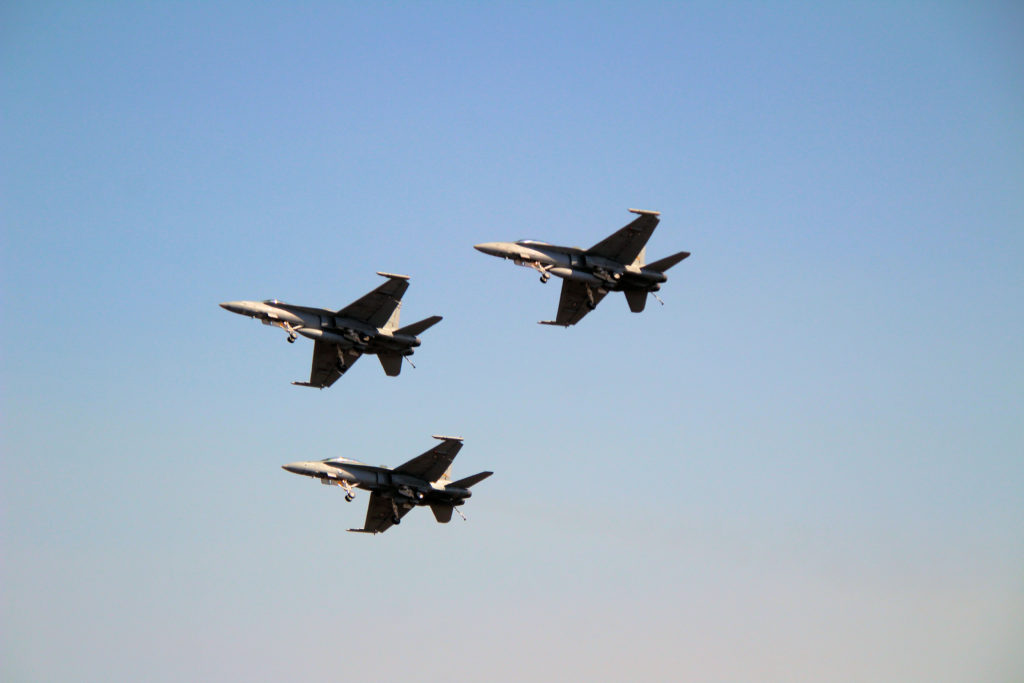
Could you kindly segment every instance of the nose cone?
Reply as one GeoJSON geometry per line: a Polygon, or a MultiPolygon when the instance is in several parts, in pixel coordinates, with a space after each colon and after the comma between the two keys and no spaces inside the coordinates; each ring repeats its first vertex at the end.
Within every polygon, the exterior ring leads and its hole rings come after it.
{"type": "Polygon", "coordinates": [[[246,309],[245,302],[237,301],[232,301],[219,304],[219,306],[233,313],[242,314],[246,314],[246,309]]]}
{"type": "Polygon", "coordinates": [[[266,307],[262,303],[251,301],[229,301],[219,305],[226,310],[238,314],[253,317],[260,315],[266,307]]]}
{"type": "Polygon", "coordinates": [[[289,472],[297,474],[305,474],[306,470],[305,463],[297,462],[288,464],[282,466],[283,469],[289,472]]]}
{"type": "Polygon", "coordinates": [[[488,242],[474,245],[474,248],[479,251],[486,254],[496,256],[504,256],[507,249],[506,248],[505,243],[497,242],[488,242]]]}

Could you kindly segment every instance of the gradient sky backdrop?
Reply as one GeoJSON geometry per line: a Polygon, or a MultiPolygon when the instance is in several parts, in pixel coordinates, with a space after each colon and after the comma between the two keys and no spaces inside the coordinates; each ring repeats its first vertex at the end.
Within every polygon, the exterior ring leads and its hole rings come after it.
{"type": "Polygon", "coordinates": [[[139,3],[11,2],[0,8],[0,163],[3,271],[0,676],[5,681],[341,680],[1024,681],[1024,12],[1018,3],[139,3]],[[338,308],[378,285],[377,269],[412,275],[402,320],[444,315],[399,379],[387,378],[371,357],[323,393],[289,386],[308,375],[312,344],[223,311],[219,301],[268,298],[338,308]],[[648,258],[692,250],[645,313],[634,316],[617,293],[568,331],[534,324],[555,314],[559,284],[473,251],[473,243],[527,237],[588,247],[630,220],[628,206],[663,211],[648,258]],[[285,461],[342,456],[394,466],[430,447],[434,432],[465,436],[455,475],[495,470],[465,509],[470,519],[440,526],[422,509],[381,537],[345,534],[362,523],[366,502],[281,471],[285,461]]]}

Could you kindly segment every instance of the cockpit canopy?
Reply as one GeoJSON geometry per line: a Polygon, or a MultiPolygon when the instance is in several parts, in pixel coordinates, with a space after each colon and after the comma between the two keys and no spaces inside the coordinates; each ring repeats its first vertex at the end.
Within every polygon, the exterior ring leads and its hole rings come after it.
{"type": "Polygon", "coordinates": [[[353,459],[342,457],[337,457],[333,458],[327,458],[319,462],[329,463],[344,464],[346,463],[351,464],[364,465],[366,464],[353,459]]]}
{"type": "Polygon", "coordinates": [[[555,245],[550,243],[531,239],[521,239],[514,243],[518,246],[540,248],[545,250],[566,253],[584,253],[585,250],[579,247],[575,247],[555,245]]]}

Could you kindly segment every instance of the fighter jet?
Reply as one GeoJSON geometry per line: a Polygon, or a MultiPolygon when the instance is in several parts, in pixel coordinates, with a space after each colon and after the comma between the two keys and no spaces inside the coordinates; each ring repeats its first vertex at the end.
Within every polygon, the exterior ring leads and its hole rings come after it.
{"type": "Polygon", "coordinates": [[[492,242],[475,245],[476,249],[486,254],[513,260],[515,264],[532,268],[540,272],[540,282],[546,283],[552,274],[563,279],[560,301],[555,320],[540,323],[568,327],[577,323],[599,303],[609,291],[623,291],[631,311],[639,313],[645,309],[648,292],[662,303],[655,293],[667,279],[665,272],[691,254],[684,251],[645,265],[645,246],[659,222],[660,212],[630,209],[638,218],[589,249],[559,246],[532,240],[522,240],[515,242],[492,242]]]}
{"type": "Polygon", "coordinates": [[[296,462],[281,466],[287,471],[320,479],[322,484],[340,486],[346,491],[345,500],[351,502],[355,495],[355,487],[371,491],[364,528],[348,530],[352,532],[380,533],[401,522],[401,518],[415,506],[430,506],[438,523],[449,523],[454,510],[465,520],[463,513],[458,508],[472,495],[470,488],[494,473],[486,471],[452,482],[450,476],[452,462],[463,445],[461,437],[435,435],[442,443],[394,469],[372,466],[342,457],[318,461],[296,462]]]}
{"type": "Polygon", "coordinates": [[[226,310],[258,319],[264,324],[278,326],[288,333],[287,341],[292,344],[299,335],[315,340],[310,378],[308,382],[292,382],[298,386],[322,388],[330,386],[349,369],[363,353],[376,354],[386,374],[393,377],[400,374],[403,358],[407,359],[422,342],[417,336],[441,320],[442,316],[433,316],[404,327],[398,327],[402,297],[409,285],[408,276],[377,272],[388,281],[346,307],[336,311],[288,304],[277,300],[228,302],[219,304],[226,310]]]}

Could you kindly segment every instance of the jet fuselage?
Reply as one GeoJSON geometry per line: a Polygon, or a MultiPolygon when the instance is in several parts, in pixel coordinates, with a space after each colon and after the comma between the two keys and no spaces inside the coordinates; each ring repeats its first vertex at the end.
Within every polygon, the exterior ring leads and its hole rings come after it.
{"type": "Polygon", "coordinates": [[[444,486],[442,482],[431,483],[417,477],[392,471],[383,467],[377,467],[344,458],[319,461],[299,461],[282,466],[286,471],[319,479],[326,485],[340,485],[350,493],[352,488],[359,488],[379,493],[395,500],[396,504],[406,507],[436,503],[460,505],[472,495],[470,489],[452,486],[444,486]]]}
{"type": "Polygon", "coordinates": [[[574,247],[564,247],[531,240],[522,240],[515,242],[492,242],[475,245],[476,249],[486,254],[512,260],[517,265],[533,268],[541,273],[541,281],[546,282],[551,274],[564,279],[577,281],[607,291],[621,291],[627,289],[642,289],[656,292],[667,279],[664,273],[635,264],[626,265],[604,257],[587,254],[584,250],[574,247]]]}
{"type": "Polygon", "coordinates": [[[260,301],[234,301],[220,304],[225,310],[257,319],[265,324],[281,327],[287,331],[293,340],[295,333],[311,339],[334,343],[346,349],[354,349],[364,353],[373,353],[382,350],[408,355],[422,343],[417,336],[400,334],[349,318],[337,316],[333,311],[294,305],[274,300],[260,301]]]}

